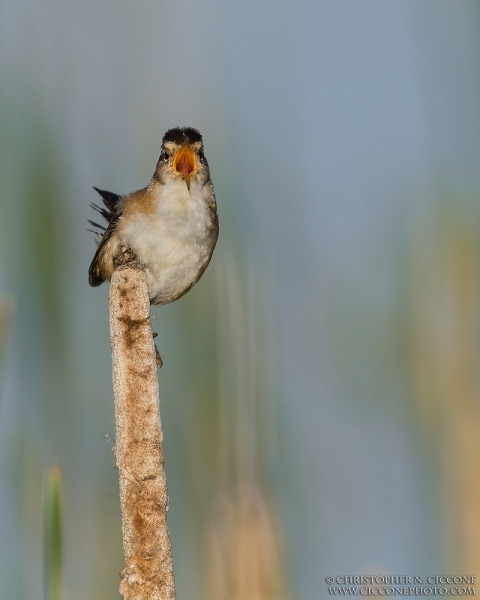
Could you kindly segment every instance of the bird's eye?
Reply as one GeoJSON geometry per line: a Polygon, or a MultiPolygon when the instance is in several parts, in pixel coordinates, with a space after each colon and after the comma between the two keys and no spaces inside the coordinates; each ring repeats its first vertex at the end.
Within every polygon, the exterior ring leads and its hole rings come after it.
{"type": "Polygon", "coordinates": [[[160,159],[164,161],[168,161],[169,157],[168,153],[167,153],[164,149],[161,154],[160,159]]]}
{"type": "Polygon", "coordinates": [[[199,150],[199,157],[202,162],[204,162],[205,158],[204,154],[203,147],[199,150]]]}

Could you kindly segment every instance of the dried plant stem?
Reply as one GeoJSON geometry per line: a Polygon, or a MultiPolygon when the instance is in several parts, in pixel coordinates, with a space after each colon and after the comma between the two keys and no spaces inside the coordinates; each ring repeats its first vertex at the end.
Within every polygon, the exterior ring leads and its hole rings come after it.
{"type": "Polygon", "coordinates": [[[126,600],[175,600],[175,592],[171,545],[166,521],[168,505],[167,485],[164,467],[156,358],[150,323],[150,304],[148,298],[144,271],[131,263],[118,268],[113,275],[110,288],[110,323],[113,369],[113,385],[115,402],[116,434],[115,454],[119,473],[124,554],[126,566],[121,574],[120,592],[126,600]]]}

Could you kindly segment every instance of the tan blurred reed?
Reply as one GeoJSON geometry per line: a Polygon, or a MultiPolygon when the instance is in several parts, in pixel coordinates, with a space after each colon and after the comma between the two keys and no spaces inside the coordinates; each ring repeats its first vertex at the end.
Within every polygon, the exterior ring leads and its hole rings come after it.
{"type": "Polygon", "coordinates": [[[411,301],[412,321],[412,369],[415,400],[428,447],[430,464],[437,465],[440,482],[442,530],[444,548],[445,566],[459,574],[474,575],[480,571],[480,418],[480,373],[479,328],[480,317],[479,270],[480,231],[477,226],[477,219],[448,212],[428,226],[424,226],[414,246],[413,281],[411,301]]]}
{"type": "Polygon", "coordinates": [[[220,405],[217,490],[212,501],[211,515],[205,534],[204,598],[210,600],[283,600],[290,597],[282,522],[276,507],[270,483],[269,464],[269,442],[275,423],[268,355],[273,349],[270,342],[266,342],[266,322],[260,288],[252,267],[245,276],[232,259],[225,258],[219,290],[220,371],[219,384],[220,405]]]}

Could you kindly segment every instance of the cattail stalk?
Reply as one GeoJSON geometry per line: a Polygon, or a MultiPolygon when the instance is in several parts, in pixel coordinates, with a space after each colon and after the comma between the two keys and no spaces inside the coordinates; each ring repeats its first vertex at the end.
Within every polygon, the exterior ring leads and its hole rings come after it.
{"type": "Polygon", "coordinates": [[[171,546],[167,523],[168,497],[164,465],[156,357],[150,322],[150,307],[144,271],[131,263],[118,268],[113,275],[110,288],[110,324],[113,370],[113,385],[115,404],[116,438],[115,453],[119,474],[125,566],[121,574],[120,591],[125,600],[175,600],[175,589],[171,546]]]}

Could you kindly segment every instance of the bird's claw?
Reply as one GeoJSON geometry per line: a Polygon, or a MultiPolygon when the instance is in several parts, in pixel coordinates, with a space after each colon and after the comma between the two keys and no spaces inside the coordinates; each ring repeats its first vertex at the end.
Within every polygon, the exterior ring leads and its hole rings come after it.
{"type": "Polygon", "coordinates": [[[125,265],[131,263],[138,265],[139,263],[137,256],[129,247],[122,246],[119,252],[114,256],[113,261],[116,266],[120,266],[125,265]]]}
{"type": "MultiPolygon", "coordinates": [[[[162,356],[160,355],[158,350],[155,344],[154,345],[156,357],[156,363],[158,367],[161,367],[163,364],[162,356]]],[[[158,333],[153,331],[152,336],[155,339],[158,335],[158,333]]]]}
{"type": "Polygon", "coordinates": [[[156,362],[156,363],[158,367],[162,367],[163,363],[162,357],[159,352],[155,344],[156,362]]]}

